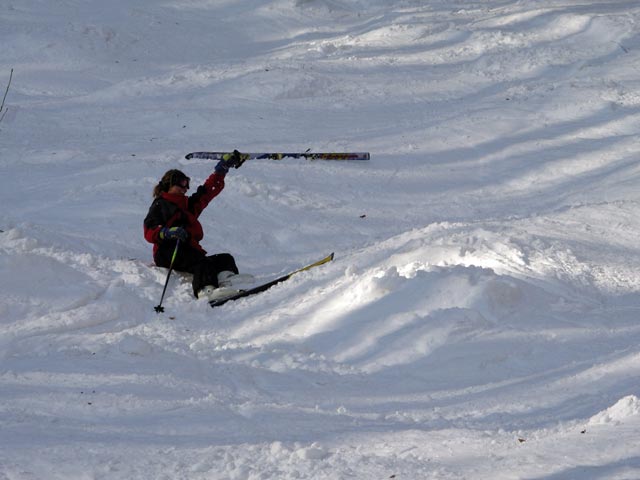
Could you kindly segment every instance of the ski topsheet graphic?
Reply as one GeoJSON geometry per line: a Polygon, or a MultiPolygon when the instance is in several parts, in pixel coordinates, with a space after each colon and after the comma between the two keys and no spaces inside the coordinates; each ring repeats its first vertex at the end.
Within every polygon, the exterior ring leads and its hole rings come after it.
{"type": "MultiPolygon", "coordinates": [[[[290,152],[286,153],[272,152],[260,152],[258,153],[241,153],[248,159],[264,159],[279,160],[285,158],[302,158],[312,160],[369,160],[370,156],[369,152],[326,152],[322,153],[304,152],[290,152]]],[[[185,159],[199,159],[222,160],[225,155],[228,155],[232,152],[213,152],[204,151],[200,152],[193,152],[186,155],[185,159]]]]}
{"type": "Polygon", "coordinates": [[[253,295],[267,290],[277,284],[287,280],[296,274],[327,263],[333,260],[334,256],[334,253],[331,254],[316,262],[312,263],[294,271],[270,281],[246,290],[240,290],[230,296],[218,299],[212,300],[208,303],[213,307],[220,306],[230,301],[253,295]]]}

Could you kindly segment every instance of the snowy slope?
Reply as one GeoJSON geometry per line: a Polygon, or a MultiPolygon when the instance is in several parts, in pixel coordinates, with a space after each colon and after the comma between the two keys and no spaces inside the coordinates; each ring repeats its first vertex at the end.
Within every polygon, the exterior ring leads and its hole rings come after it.
{"type": "Polygon", "coordinates": [[[0,3],[0,88],[14,71],[0,132],[0,386],[0,479],[388,479],[640,479],[640,326],[640,193],[640,7],[634,1],[254,0],[84,0],[11,0],[0,3]],[[154,313],[167,272],[151,265],[151,247],[142,237],[142,222],[158,179],[168,168],[181,168],[199,183],[213,170],[212,162],[183,160],[188,151],[235,149],[246,151],[371,151],[370,162],[255,160],[229,173],[226,189],[201,216],[209,252],[232,251],[241,269],[265,280],[335,251],[335,262],[299,275],[265,293],[214,309],[193,299],[188,277],[177,273],[170,282],[163,315],[154,313]]]}

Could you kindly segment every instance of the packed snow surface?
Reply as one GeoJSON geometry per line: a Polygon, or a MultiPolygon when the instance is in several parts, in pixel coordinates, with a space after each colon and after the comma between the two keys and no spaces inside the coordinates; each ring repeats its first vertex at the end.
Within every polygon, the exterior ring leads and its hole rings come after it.
{"type": "Polygon", "coordinates": [[[636,0],[165,0],[4,0],[0,2],[0,93],[6,93],[0,131],[0,480],[53,479],[399,479],[552,479],[640,479],[640,6],[636,0]],[[188,274],[171,275],[162,315],[155,312],[168,270],[152,266],[151,247],[142,237],[142,221],[151,202],[151,191],[166,169],[181,168],[197,186],[213,171],[212,161],[183,159],[186,152],[236,149],[243,151],[370,151],[371,161],[252,160],[228,174],[226,190],[201,215],[208,252],[232,252],[242,271],[266,281],[335,252],[334,262],[297,275],[265,293],[213,308],[193,298],[188,274]]]}

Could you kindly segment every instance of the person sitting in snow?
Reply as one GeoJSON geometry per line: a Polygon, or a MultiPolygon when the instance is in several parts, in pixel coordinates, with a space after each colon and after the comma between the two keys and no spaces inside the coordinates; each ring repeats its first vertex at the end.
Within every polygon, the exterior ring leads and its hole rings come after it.
{"type": "Polygon", "coordinates": [[[220,194],[225,185],[225,177],[231,167],[239,168],[246,159],[236,150],[217,164],[213,173],[196,190],[191,196],[186,196],[189,186],[190,178],[181,171],[176,169],[168,170],[153,190],[154,199],[144,220],[144,238],[153,245],[153,257],[156,265],[169,268],[178,242],[177,254],[172,266],[176,270],[193,274],[193,293],[198,298],[206,297],[211,299],[230,294],[232,281],[239,273],[234,257],[227,252],[209,256],[199,243],[203,237],[203,230],[198,218],[213,198],[220,194]]]}

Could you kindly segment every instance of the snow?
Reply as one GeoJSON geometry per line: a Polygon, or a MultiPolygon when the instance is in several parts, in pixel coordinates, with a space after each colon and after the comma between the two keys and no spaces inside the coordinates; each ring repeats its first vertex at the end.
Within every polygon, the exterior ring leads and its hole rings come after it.
{"type": "Polygon", "coordinates": [[[14,72],[0,129],[0,382],[0,479],[493,479],[640,479],[640,325],[640,192],[640,34],[640,7],[635,1],[395,0],[84,0],[11,0],[0,3],[0,87],[4,93],[12,67],[14,72]],[[241,270],[266,281],[335,251],[335,261],[298,275],[264,293],[214,308],[193,299],[188,275],[172,275],[161,315],[154,312],[168,271],[152,266],[151,247],[142,237],[142,225],[156,181],[171,167],[186,171],[196,186],[213,170],[210,160],[184,160],[186,152],[235,149],[250,151],[370,151],[371,161],[253,160],[228,174],[227,187],[202,215],[207,251],[234,253],[241,270]]]}

